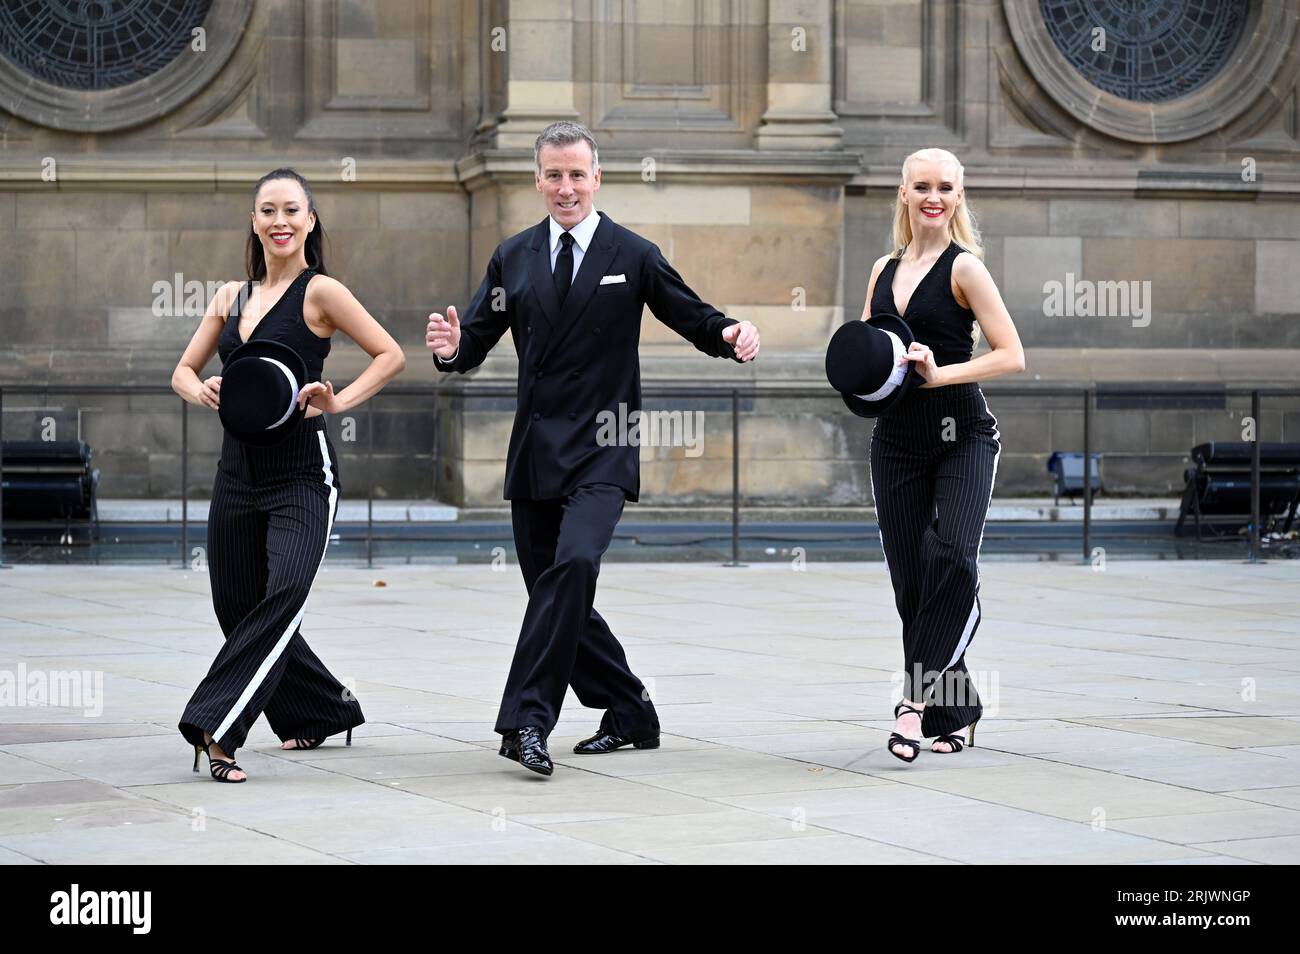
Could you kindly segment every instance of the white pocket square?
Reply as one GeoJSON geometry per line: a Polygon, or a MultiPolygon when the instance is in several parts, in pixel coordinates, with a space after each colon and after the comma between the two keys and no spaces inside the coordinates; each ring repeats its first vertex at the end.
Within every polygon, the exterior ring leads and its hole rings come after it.
{"type": "Polygon", "coordinates": [[[618,274],[616,275],[606,275],[601,278],[600,285],[623,283],[626,281],[625,274],[618,274]]]}

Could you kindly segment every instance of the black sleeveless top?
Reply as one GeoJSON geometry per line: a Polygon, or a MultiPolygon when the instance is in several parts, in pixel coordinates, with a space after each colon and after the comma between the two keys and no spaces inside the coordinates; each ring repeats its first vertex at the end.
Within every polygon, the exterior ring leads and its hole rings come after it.
{"type": "Polygon", "coordinates": [[[951,240],[949,245],[923,277],[911,296],[905,313],[898,312],[892,290],[892,283],[898,262],[898,258],[891,258],[882,269],[874,288],[870,310],[872,315],[883,313],[897,314],[906,321],[918,341],[930,347],[939,366],[964,362],[971,359],[973,348],[972,336],[975,317],[973,311],[960,305],[953,296],[951,288],[952,265],[957,255],[967,250],[951,240]]]}
{"type": "MultiPolygon", "coordinates": [[[[303,305],[308,284],[316,270],[309,268],[300,273],[268,312],[264,313],[248,339],[272,339],[293,348],[304,360],[308,373],[308,382],[320,381],[324,362],[330,350],[331,340],[317,335],[306,325],[303,315],[303,305]]],[[[244,285],[232,303],[227,320],[218,341],[218,351],[224,366],[231,353],[245,342],[240,338],[238,326],[241,306],[251,293],[252,282],[244,285]]]]}

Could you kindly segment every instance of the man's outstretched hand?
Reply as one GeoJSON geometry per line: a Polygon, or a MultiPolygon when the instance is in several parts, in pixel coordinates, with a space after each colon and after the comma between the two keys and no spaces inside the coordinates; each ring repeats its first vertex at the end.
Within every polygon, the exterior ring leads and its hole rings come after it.
{"type": "Polygon", "coordinates": [[[759,330],[753,323],[746,320],[726,327],[722,332],[723,339],[732,346],[738,360],[745,362],[753,360],[759,354],[760,344],[759,330]]]}
{"type": "Polygon", "coordinates": [[[445,360],[449,360],[457,354],[460,342],[461,332],[455,306],[448,306],[446,319],[439,313],[430,313],[426,331],[426,345],[432,353],[445,360]]]}

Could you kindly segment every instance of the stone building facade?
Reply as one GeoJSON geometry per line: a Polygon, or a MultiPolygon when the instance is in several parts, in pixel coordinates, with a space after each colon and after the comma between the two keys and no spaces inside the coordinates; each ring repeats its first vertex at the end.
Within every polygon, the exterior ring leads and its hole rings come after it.
{"type": "MultiPolygon", "coordinates": [[[[871,262],[885,250],[902,157],[920,146],[944,146],[962,158],[989,265],[1027,347],[1028,369],[1016,385],[1081,387],[1094,382],[1294,385],[1300,377],[1300,15],[1293,0],[1149,0],[1138,18],[1108,0],[184,0],[160,4],[104,0],[95,23],[52,23],[37,7],[76,20],[71,5],[8,3],[0,29],[0,384],[164,384],[198,317],[181,302],[218,282],[240,277],[252,182],[273,167],[290,164],[310,178],[329,239],[328,266],[409,350],[405,382],[435,382],[421,339],[426,314],[469,299],[495,244],[545,215],[532,181],[532,140],[548,121],[585,121],[600,141],[603,179],[596,206],[655,241],[706,301],[763,329],[764,353],[752,367],[706,360],[647,314],[642,334],[643,383],[823,388],[822,348],[835,326],[861,312],[871,262]],[[77,41],[100,50],[95,70],[78,66],[77,41]]],[[[476,388],[513,381],[515,354],[505,339],[460,397],[387,397],[343,426],[345,493],[359,492],[359,453],[374,440],[376,493],[392,497],[436,497],[471,508],[499,503],[512,399],[472,396],[476,388]]],[[[829,396],[744,397],[740,435],[742,493],[747,503],[849,506],[870,502],[864,450],[870,427],[829,396]]],[[[52,393],[5,398],[6,437],[73,428],[94,446],[106,497],[178,494],[178,402],[174,397],[52,393]]],[[[1095,419],[1108,491],[1164,494],[1181,486],[1182,460],[1194,442],[1240,438],[1244,399],[1102,402],[1095,419]]],[[[645,502],[697,504],[730,497],[730,398],[674,398],[646,405],[706,415],[702,447],[643,447],[645,502]]],[[[1079,397],[995,396],[1004,442],[998,493],[1044,493],[1049,452],[1081,449],[1079,397]]],[[[212,414],[190,409],[191,491],[206,494],[221,433],[212,414]]],[[[1259,429],[1265,440],[1300,439],[1300,404],[1270,400],[1259,429]]],[[[365,355],[337,341],[326,372],[338,384],[359,372],[365,355]]]]}

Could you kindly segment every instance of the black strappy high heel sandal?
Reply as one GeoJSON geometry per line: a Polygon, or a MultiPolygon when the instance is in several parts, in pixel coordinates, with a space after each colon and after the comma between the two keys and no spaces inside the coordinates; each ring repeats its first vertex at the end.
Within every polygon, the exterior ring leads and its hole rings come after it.
{"type": "Polygon", "coordinates": [[[193,770],[196,774],[199,770],[200,754],[208,754],[209,766],[211,777],[219,782],[238,783],[246,781],[248,777],[246,772],[232,760],[228,762],[220,759],[214,759],[208,750],[215,743],[210,742],[202,746],[196,745],[193,770]],[[244,772],[246,777],[239,779],[234,779],[227,777],[234,771],[244,772]]]}
{"type": "MultiPolygon", "coordinates": [[[[284,751],[294,751],[314,749],[322,745],[326,738],[313,740],[309,739],[294,738],[295,747],[284,751]]],[[[351,746],[352,729],[349,728],[346,733],[346,745],[351,746]]]]}
{"type": "MultiPolygon", "coordinates": [[[[964,747],[960,737],[952,734],[944,734],[935,738],[930,749],[937,754],[954,754],[961,751],[964,747]],[[946,751],[933,749],[933,745],[940,742],[949,744],[951,748],[946,751]]],[[[977,719],[967,727],[967,736],[965,744],[974,747],[973,739],[976,724],[979,720],[977,719]]]]}
{"type": "MultiPolygon", "coordinates": [[[[910,763],[917,758],[921,750],[921,741],[907,738],[896,732],[892,732],[887,742],[887,748],[890,753],[901,760],[910,763]],[[912,747],[913,753],[909,758],[895,750],[895,745],[912,747]]],[[[896,721],[899,717],[900,710],[905,710],[922,717],[922,711],[911,706],[905,701],[900,701],[893,710],[896,721]]]]}

